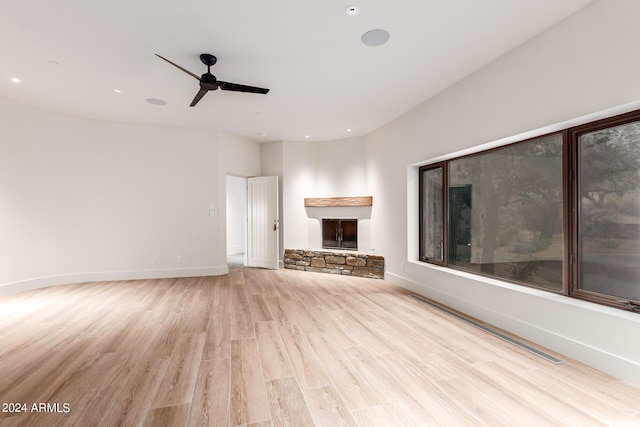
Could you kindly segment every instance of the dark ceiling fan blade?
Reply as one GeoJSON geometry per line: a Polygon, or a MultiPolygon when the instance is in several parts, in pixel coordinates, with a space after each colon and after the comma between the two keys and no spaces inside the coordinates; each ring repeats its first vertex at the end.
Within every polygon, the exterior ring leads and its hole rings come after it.
{"type": "Polygon", "coordinates": [[[218,85],[221,90],[231,91],[246,92],[252,93],[267,94],[269,91],[269,89],[262,88],[244,85],[226,82],[220,81],[218,79],[218,85]]]}
{"type": "Polygon", "coordinates": [[[167,59],[161,56],[162,55],[155,54],[155,55],[174,66],[186,73],[190,75],[199,80],[200,80],[200,76],[197,75],[167,59]]]}
{"type": "Polygon", "coordinates": [[[194,107],[200,100],[208,91],[207,89],[200,89],[194,98],[191,104],[189,105],[192,107],[194,107]]]}

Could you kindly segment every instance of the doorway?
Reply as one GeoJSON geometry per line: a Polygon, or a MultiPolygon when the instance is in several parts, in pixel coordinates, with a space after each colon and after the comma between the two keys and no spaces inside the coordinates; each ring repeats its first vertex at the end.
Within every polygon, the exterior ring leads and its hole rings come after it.
{"type": "Polygon", "coordinates": [[[236,269],[244,267],[246,263],[247,203],[247,178],[227,175],[226,184],[226,224],[227,246],[227,264],[229,269],[236,269]]]}

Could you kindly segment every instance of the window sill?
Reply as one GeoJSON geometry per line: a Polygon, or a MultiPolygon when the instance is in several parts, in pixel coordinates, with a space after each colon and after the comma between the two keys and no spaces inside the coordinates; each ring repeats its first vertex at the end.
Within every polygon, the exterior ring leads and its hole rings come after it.
{"type": "Polygon", "coordinates": [[[423,270],[428,269],[459,277],[519,293],[546,300],[555,302],[569,306],[586,310],[640,323],[640,315],[632,312],[583,300],[551,292],[512,283],[493,278],[445,267],[414,260],[409,260],[408,263],[414,265],[423,270]]]}

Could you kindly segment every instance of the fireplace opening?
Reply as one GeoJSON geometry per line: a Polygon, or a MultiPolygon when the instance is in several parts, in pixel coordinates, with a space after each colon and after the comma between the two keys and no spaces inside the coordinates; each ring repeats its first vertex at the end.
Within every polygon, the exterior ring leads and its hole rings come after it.
{"type": "Polygon", "coordinates": [[[357,239],[357,233],[358,223],[357,219],[323,219],[322,224],[323,248],[328,249],[358,250],[357,239]]]}

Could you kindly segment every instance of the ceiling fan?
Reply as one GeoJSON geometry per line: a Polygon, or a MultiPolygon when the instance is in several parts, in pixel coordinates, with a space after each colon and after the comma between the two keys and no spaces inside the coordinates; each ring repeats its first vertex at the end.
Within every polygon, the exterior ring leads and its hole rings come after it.
{"type": "Polygon", "coordinates": [[[167,59],[155,53],[155,55],[193,77],[199,80],[200,88],[190,105],[191,107],[195,106],[206,93],[211,90],[215,90],[219,89],[227,91],[247,92],[252,93],[266,94],[270,91],[268,89],[244,85],[217,80],[215,76],[210,73],[210,68],[217,62],[217,58],[213,55],[204,53],[200,55],[200,59],[207,67],[207,72],[200,77],[193,73],[167,59]]]}

